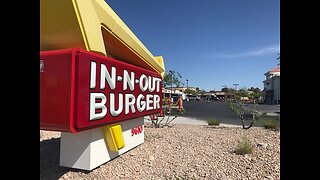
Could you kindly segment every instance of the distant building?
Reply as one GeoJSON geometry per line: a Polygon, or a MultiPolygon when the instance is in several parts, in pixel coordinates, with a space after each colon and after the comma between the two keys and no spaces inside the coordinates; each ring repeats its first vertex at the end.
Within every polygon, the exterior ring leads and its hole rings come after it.
{"type": "Polygon", "coordinates": [[[183,92],[187,89],[189,89],[193,91],[197,91],[196,88],[192,87],[187,87],[189,88],[185,87],[173,87],[173,90],[178,90],[182,92],[183,92]]]}
{"type": "Polygon", "coordinates": [[[264,87],[262,94],[264,103],[271,104],[280,104],[280,66],[271,70],[264,74],[266,76],[266,80],[263,81],[264,87]]]}
{"type": "Polygon", "coordinates": [[[162,88],[162,90],[163,98],[166,99],[164,98],[174,97],[173,100],[174,101],[176,101],[179,95],[180,96],[182,97],[182,100],[186,100],[186,94],[182,91],[178,89],[174,89],[174,87],[171,92],[171,89],[162,88]]]}

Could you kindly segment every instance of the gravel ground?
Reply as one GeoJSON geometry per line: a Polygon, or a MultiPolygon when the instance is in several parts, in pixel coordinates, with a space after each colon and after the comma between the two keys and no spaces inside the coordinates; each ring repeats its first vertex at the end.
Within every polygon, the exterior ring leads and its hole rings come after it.
{"type": "Polygon", "coordinates": [[[273,131],[258,127],[255,127],[245,130],[239,127],[212,127],[204,125],[173,124],[168,128],[145,128],[145,142],[141,145],[91,171],[78,170],[59,166],[59,158],[60,132],[40,131],[40,179],[136,179],[217,179],[222,180],[226,179],[230,180],[243,179],[280,179],[280,131],[273,131]],[[252,154],[240,155],[236,155],[233,151],[239,143],[245,137],[249,138],[253,148],[252,154]]]}

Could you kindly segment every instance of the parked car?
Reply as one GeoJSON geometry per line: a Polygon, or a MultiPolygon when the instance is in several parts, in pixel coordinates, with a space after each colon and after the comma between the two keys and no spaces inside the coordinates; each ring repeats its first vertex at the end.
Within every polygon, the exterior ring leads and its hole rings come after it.
{"type": "Polygon", "coordinates": [[[217,97],[212,97],[211,99],[215,101],[219,101],[220,99],[217,97]]]}
{"type": "Polygon", "coordinates": [[[193,95],[187,98],[189,98],[189,101],[195,100],[198,101],[200,100],[200,97],[195,95],[193,95]]]}
{"type": "Polygon", "coordinates": [[[175,102],[178,100],[179,95],[177,94],[173,94],[171,95],[174,103],[175,102]]]}

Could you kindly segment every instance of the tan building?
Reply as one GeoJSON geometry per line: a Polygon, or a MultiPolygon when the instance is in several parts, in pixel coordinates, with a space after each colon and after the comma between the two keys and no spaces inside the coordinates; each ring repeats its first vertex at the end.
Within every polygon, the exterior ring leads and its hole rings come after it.
{"type": "Polygon", "coordinates": [[[280,104],[280,66],[271,70],[264,74],[266,76],[266,80],[263,81],[264,85],[264,88],[262,92],[263,100],[265,103],[272,104],[280,104]]]}

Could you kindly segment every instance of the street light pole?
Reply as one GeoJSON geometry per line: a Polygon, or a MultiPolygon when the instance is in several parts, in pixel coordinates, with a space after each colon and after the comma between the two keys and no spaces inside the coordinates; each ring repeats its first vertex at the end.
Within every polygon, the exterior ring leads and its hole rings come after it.
{"type": "Polygon", "coordinates": [[[240,84],[233,84],[235,87],[235,91],[237,91],[237,86],[240,84]]]}
{"type": "MultiPolygon", "coordinates": [[[[235,95],[237,94],[237,86],[240,84],[233,84],[235,87],[235,95]]],[[[236,96],[233,97],[237,98],[236,97],[236,96]]]]}
{"type": "Polygon", "coordinates": [[[188,88],[188,81],[190,80],[186,79],[187,85],[187,90],[188,88]]]}
{"type": "Polygon", "coordinates": [[[172,88],[173,90],[172,86],[173,76],[173,71],[172,70],[168,71],[171,73],[171,86],[170,97],[170,101],[172,97],[172,88]]]}

